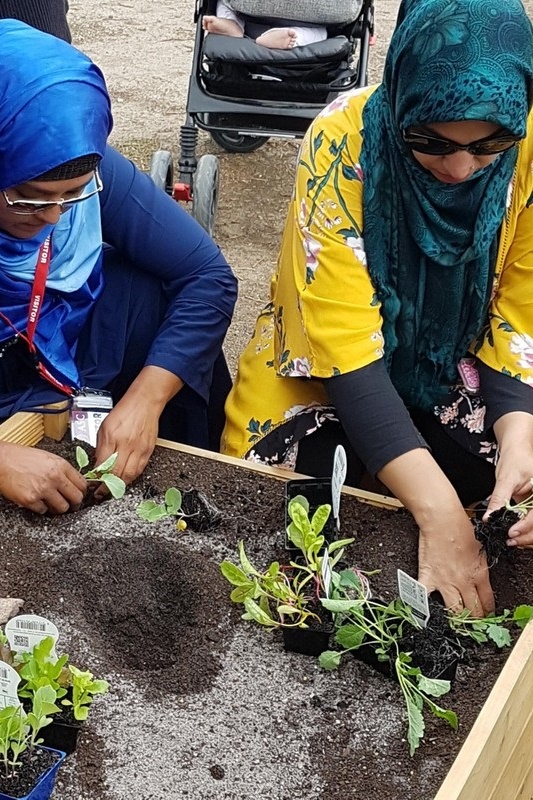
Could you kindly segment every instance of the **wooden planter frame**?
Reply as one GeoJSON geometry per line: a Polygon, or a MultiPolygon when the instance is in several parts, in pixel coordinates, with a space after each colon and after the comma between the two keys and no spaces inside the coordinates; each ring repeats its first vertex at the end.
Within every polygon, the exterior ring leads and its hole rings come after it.
{"type": "MultiPolygon", "coordinates": [[[[531,743],[533,739],[533,620],[521,634],[452,766],[433,800],[533,800],[533,759],[531,755],[531,743]]],[[[0,425],[0,440],[31,446],[36,445],[45,435],[60,440],[65,433],[68,421],[67,413],[38,414],[21,412],[0,425]]],[[[256,464],[200,449],[159,439],[158,445],[193,455],[233,465],[237,468],[256,471],[280,480],[296,477],[303,477],[279,468],[256,464]]],[[[393,510],[401,507],[400,502],[380,494],[345,487],[343,493],[356,497],[362,502],[393,510]]]]}

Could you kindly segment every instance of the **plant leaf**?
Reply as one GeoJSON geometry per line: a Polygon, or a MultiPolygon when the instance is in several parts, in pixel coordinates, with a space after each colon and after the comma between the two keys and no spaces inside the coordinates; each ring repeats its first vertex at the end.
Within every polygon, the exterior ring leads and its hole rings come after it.
{"type": "MultiPolygon", "coordinates": [[[[334,541],[328,545],[328,550],[329,554],[339,549],[347,546],[355,541],[353,537],[351,538],[343,539],[334,541]]],[[[350,570],[346,570],[346,572],[353,572],[350,570]]]]}
{"type": "Polygon", "coordinates": [[[252,584],[246,574],[237,566],[231,562],[225,560],[221,563],[220,568],[223,576],[234,586],[248,586],[252,584]]]}
{"type": "Polygon", "coordinates": [[[347,624],[341,626],[337,631],[335,637],[335,641],[345,649],[349,650],[358,649],[362,644],[365,638],[365,630],[356,625],[347,624]]]}
{"type": "Polygon", "coordinates": [[[100,464],[94,467],[94,472],[99,473],[104,473],[108,472],[112,469],[115,464],[118,457],[118,453],[116,452],[112,454],[100,464]]]}
{"type": "Polygon", "coordinates": [[[169,514],[175,514],[179,512],[181,508],[182,502],[182,494],[180,490],[174,487],[170,487],[165,493],[164,500],[169,514]]]}
{"type": "Polygon", "coordinates": [[[418,679],[418,687],[422,693],[435,697],[439,697],[450,692],[451,684],[449,680],[437,679],[430,679],[420,673],[418,679]]]}
{"type": "Polygon", "coordinates": [[[507,647],[511,645],[511,639],[509,631],[501,625],[489,624],[486,628],[486,636],[499,648],[507,647]]]}
{"type": "Polygon", "coordinates": [[[256,602],[250,598],[246,598],[244,603],[246,611],[250,618],[262,625],[269,627],[278,627],[279,623],[262,610],[256,602]]]}
{"type": "Polygon", "coordinates": [[[417,706],[413,700],[406,696],[406,701],[408,720],[408,729],[407,738],[409,745],[410,755],[413,756],[420,743],[420,741],[424,735],[425,725],[422,712],[417,706]]]}
{"type": "Polygon", "coordinates": [[[76,446],[76,459],[78,466],[80,470],[86,467],[89,463],[89,458],[87,454],[83,448],[79,446],[76,446]]]}
{"type": "Polygon", "coordinates": [[[521,605],[516,607],[513,613],[512,619],[520,628],[524,628],[527,623],[533,618],[533,606],[529,605],[521,605]]]}
{"type": "Polygon", "coordinates": [[[335,599],[321,598],[321,602],[324,608],[334,613],[347,613],[361,607],[362,601],[357,599],[353,600],[347,599],[335,599]]]}
{"type": "Polygon", "coordinates": [[[316,536],[321,533],[330,515],[331,511],[331,504],[323,504],[317,508],[311,520],[311,527],[316,536]]]}
{"type": "Polygon", "coordinates": [[[242,568],[244,572],[248,575],[253,575],[259,577],[260,574],[255,568],[249,560],[246,554],[244,547],[244,542],[241,540],[238,547],[239,551],[239,557],[242,568]]]}
{"type": "Polygon", "coordinates": [[[124,495],[126,488],[125,482],[119,476],[109,473],[101,475],[101,481],[106,485],[114,499],[120,499],[124,495]]]}
{"type": "Polygon", "coordinates": [[[320,655],[318,660],[320,667],[326,670],[333,670],[338,668],[342,657],[342,653],[335,651],[323,651],[320,655]]]}

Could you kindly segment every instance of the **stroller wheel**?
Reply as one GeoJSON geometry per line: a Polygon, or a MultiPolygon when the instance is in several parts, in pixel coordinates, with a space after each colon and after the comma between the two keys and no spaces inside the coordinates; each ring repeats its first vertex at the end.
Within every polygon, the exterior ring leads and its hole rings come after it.
{"type": "Polygon", "coordinates": [[[149,174],[156,185],[172,196],[173,188],[173,160],[170,151],[158,150],[153,153],[150,166],[149,174]]]}
{"type": "Polygon", "coordinates": [[[218,197],[218,185],[219,181],[218,160],[215,155],[204,155],[199,159],[193,179],[192,215],[201,226],[211,235],[213,231],[218,197]]]}
{"type": "Polygon", "coordinates": [[[247,153],[252,152],[260,148],[268,141],[268,137],[245,135],[235,132],[212,130],[210,134],[213,140],[226,151],[236,153],[247,153]]]}

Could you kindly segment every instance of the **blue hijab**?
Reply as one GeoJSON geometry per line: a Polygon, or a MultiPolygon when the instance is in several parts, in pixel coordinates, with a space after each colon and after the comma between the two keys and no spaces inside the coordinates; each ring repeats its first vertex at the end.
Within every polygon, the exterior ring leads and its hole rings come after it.
{"type": "MultiPolygon", "coordinates": [[[[104,155],[108,135],[112,126],[110,103],[102,73],[89,58],[65,42],[14,20],[0,20],[0,189],[6,189],[31,180],[70,160],[92,154],[104,155]]],[[[74,359],[77,336],[94,300],[101,290],[101,257],[102,243],[99,198],[95,196],[63,213],[57,226],[47,226],[34,238],[21,240],[0,231],[0,308],[17,328],[26,330],[30,293],[39,247],[48,235],[53,232],[50,273],[35,342],[51,371],[74,386],[78,377],[74,359]]],[[[12,336],[13,329],[0,320],[0,342],[12,336]]]]}
{"type": "Polygon", "coordinates": [[[401,130],[410,126],[469,120],[490,121],[521,137],[525,137],[533,84],[533,30],[520,0],[403,0],[386,60],[383,83],[369,99],[363,112],[364,236],[369,270],[382,306],[385,357],[393,382],[407,405],[429,410],[457,379],[457,364],[484,325],[489,302],[500,227],[505,213],[507,193],[516,162],[516,147],[500,155],[493,163],[459,185],[443,184],[418,164],[401,138],[401,130]]]}

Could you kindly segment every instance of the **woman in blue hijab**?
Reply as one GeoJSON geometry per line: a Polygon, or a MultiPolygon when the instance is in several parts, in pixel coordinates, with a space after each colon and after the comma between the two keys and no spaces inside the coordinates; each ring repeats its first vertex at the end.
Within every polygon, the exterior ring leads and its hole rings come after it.
{"type": "MultiPolygon", "coordinates": [[[[487,567],[463,507],[489,498],[488,511],[530,494],[533,465],[533,143],[530,112],[533,95],[533,32],[521,0],[402,0],[381,86],[342,95],[321,113],[306,135],[300,155],[294,200],[289,213],[270,302],[261,315],[255,336],[240,360],[237,379],[228,399],[223,449],[233,455],[286,466],[311,475],[329,474],[336,444],[343,443],[349,455],[348,482],[355,486],[376,477],[410,509],[420,529],[419,576],[430,590],[439,589],[447,606],[483,614],[494,607],[487,567]]],[[[533,546],[533,511],[509,530],[509,546],[533,546]]]]}
{"type": "MultiPolygon", "coordinates": [[[[95,457],[98,462],[118,451],[115,472],[129,482],[144,470],[158,434],[203,447],[217,448],[229,376],[220,350],[235,302],[235,279],[217,247],[184,210],[106,143],[112,124],[109,99],[102,73],[87,57],[62,41],[13,20],[0,20],[0,335],[0,417],[76,396],[82,387],[111,391],[115,405],[99,429],[95,457]]],[[[0,492],[10,500],[38,512],[63,512],[80,504],[87,486],[74,468],[58,457],[0,442],[0,492]]]]}

